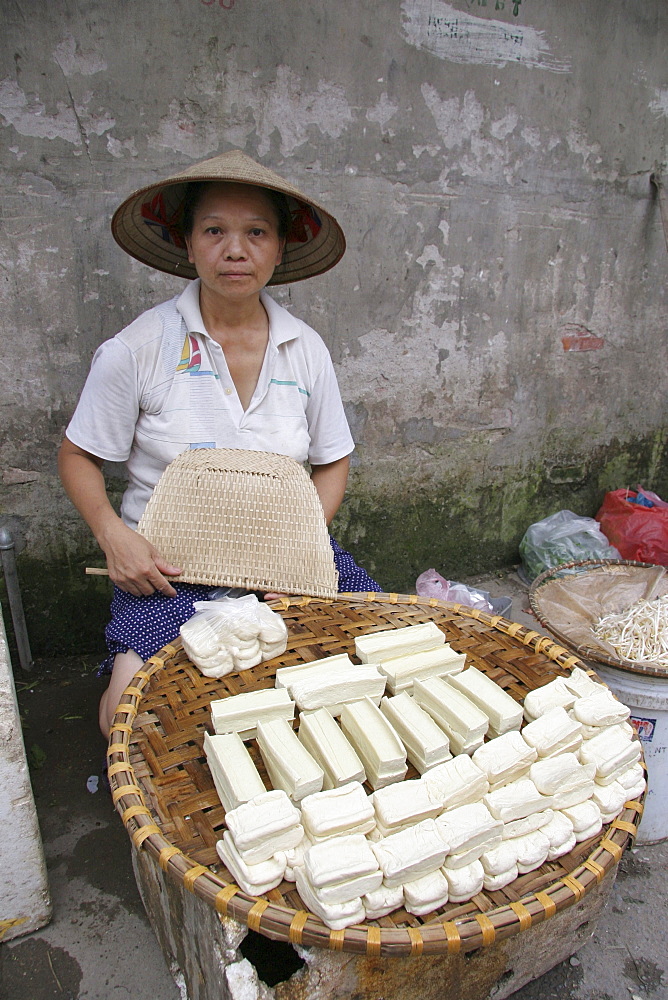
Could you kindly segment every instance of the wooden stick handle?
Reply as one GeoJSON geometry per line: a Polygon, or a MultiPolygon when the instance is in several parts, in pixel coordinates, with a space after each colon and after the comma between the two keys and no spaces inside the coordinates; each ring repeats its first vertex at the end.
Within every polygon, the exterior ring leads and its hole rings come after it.
{"type": "Polygon", "coordinates": [[[85,575],[102,576],[108,576],[109,574],[107,568],[89,567],[85,567],[85,575]]]}

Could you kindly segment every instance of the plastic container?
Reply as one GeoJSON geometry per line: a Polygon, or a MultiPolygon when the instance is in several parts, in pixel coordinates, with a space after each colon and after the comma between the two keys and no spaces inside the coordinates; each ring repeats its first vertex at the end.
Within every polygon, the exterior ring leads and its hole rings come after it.
{"type": "Polygon", "coordinates": [[[638,829],[637,842],[641,844],[657,843],[668,838],[668,674],[665,678],[630,671],[598,663],[591,663],[597,673],[613,692],[631,711],[630,721],[635,727],[642,742],[648,773],[648,792],[645,800],[643,816],[638,829]]]}

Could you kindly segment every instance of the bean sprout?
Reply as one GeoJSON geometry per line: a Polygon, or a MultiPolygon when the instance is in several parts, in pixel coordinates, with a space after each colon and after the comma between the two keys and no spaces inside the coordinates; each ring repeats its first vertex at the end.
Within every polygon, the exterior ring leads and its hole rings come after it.
{"type": "Polygon", "coordinates": [[[668,669],[668,594],[650,601],[642,599],[630,606],[625,612],[618,614],[611,614],[601,617],[595,625],[593,630],[598,639],[607,641],[623,659],[631,661],[652,661],[668,669]]]}

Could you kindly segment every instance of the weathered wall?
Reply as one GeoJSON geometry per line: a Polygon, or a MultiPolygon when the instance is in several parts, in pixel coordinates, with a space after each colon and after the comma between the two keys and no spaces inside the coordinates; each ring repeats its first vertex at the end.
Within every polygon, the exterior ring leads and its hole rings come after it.
{"type": "Polygon", "coordinates": [[[319,0],[156,0],[22,5],[1,0],[0,131],[3,201],[0,277],[3,334],[0,361],[0,514],[26,542],[20,561],[32,630],[62,645],[64,634],[81,642],[91,629],[78,609],[106,603],[105,584],[91,595],[80,564],[94,552],[55,478],[55,451],[96,346],[139,312],[183,285],[126,257],[109,236],[109,215],[129,191],[201,158],[238,145],[321,199],[341,220],[350,244],[344,260],[328,275],[281,290],[279,298],[321,331],[332,351],[358,446],[354,474],[336,529],[388,589],[411,589],[417,573],[433,564],[452,577],[513,561],[526,525],[563,506],[592,515],[606,488],[637,482],[667,491],[665,291],[668,256],[649,172],[666,161],[668,7],[663,0],[593,0],[588,4],[534,0],[358,0],[354,4],[319,0]]]}

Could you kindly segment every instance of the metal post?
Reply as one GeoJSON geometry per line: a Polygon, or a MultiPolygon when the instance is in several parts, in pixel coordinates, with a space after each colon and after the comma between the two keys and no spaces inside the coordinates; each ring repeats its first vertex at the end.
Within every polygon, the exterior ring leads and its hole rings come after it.
{"type": "Polygon", "coordinates": [[[26,625],[17,571],[14,542],[9,531],[4,527],[0,527],[0,553],[10,608],[20,664],[23,669],[27,671],[32,670],[33,662],[26,625]]]}

